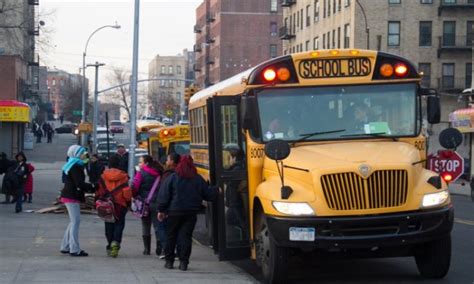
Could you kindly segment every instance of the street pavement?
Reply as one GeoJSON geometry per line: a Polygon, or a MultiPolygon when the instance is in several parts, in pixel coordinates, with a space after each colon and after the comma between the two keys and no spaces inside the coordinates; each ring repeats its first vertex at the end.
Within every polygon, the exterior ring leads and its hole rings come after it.
{"type": "Polygon", "coordinates": [[[155,255],[147,256],[142,255],[141,222],[130,214],[127,218],[122,247],[119,257],[115,259],[106,256],[105,246],[104,223],[94,215],[81,214],[80,240],[82,249],[89,253],[89,257],[79,258],[61,254],[58,249],[69,218],[65,214],[36,214],[31,211],[51,206],[61,188],[61,168],[65,160],[67,148],[77,140],[73,134],[59,134],[54,137],[52,144],[35,144],[34,150],[26,151],[27,158],[35,165],[33,204],[24,204],[24,213],[14,214],[14,205],[0,205],[0,283],[197,283],[256,283],[255,279],[236,266],[228,262],[219,262],[210,248],[194,243],[188,271],[184,272],[177,269],[170,270],[163,268],[164,262],[155,255]]]}

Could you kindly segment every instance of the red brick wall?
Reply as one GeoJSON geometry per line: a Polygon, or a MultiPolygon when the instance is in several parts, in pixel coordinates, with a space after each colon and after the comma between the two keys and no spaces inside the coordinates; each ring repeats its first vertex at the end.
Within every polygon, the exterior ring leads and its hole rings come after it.
{"type": "Polygon", "coordinates": [[[26,80],[26,66],[24,62],[19,57],[15,56],[0,56],[0,100],[19,100],[20,84],[20,80],[22,79],[26,80]]]}

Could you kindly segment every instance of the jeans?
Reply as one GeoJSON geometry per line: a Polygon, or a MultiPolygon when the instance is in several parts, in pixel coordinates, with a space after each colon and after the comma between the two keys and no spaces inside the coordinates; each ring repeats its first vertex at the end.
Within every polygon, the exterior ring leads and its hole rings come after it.
{"type": "Polygon", "coordinates": [[[192,235],[197,219],[196,214],[186,214],[188,215],[169,216],[167,222],[167,241],[165,249],[165,257],[166,261],[174,262],[175,250],[177,240],[179,240],[179,247],[178,252],[179,260],[185,263],[189,263],[189,259],[191,254],[192,246],[192,235]]]}
{"type": "Polygon", "coordinates": [[[18,189],[16,197],[16,205],[15,207],[16,211],[22,211],[23,196],[24,192],[24,186],[25,185],[21,184],[18,189]]]}
{"type": "Polygon", "coordinates": [[[119,213],[115,222],[116,223],[111,223],[105,222],[105,235],[108,243],[108,247],[114,241],[115,241],[120,244],[122,240],[123,233],[125,226],[125,222],[127,210],[127,208],[122,208],[119,213]]]}
{"type": "Polygon", "coordinates": [[[68,251],[71,253],[78,253],[81,251],[79,241],[79,236],[80,214],[80,203],[64,203],[68,211],[70,221],[64,235],[61,246],[61,251],[68,251]]]}
{"type": "Polygon", "coordinates": [[[142,234],[143,236],[147,236],[151,235],[151,226],[153,225],[154,230],[156,239],[157,241],[159,240],[163,248],[166,244],[166,220],[162,222],[158,221],[157,217],[157,213],[159,213],[155,210],[151,210],[150,208],[150,212],[148,216],[141,219],[142,221],[142,234]]]}

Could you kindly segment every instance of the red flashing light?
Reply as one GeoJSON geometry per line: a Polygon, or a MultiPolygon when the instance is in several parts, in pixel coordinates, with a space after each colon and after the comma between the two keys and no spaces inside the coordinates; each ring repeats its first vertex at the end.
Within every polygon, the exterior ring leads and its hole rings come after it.
{"type": "Polygon", "coordinates": [[[398,77],[402,77],[408,74],[408,69],[406,65],[402,63],[400,63],[395,66],[395,73],[398,77]]]}
{"type": "Polygon", "coordinates": [[[275,71],[276,70],[274,70],[270,68],[269,68],[265,70],[264,69],[263,75],[264,79],[269,82],[274,81],[277,75],[275,71]]]}
{"type": "Polygon", "coordinates": [[[442,173],[441,176],[442,179],[447,183],[451,182],[453,180],[453,176],[449,173],[442,173]]]}

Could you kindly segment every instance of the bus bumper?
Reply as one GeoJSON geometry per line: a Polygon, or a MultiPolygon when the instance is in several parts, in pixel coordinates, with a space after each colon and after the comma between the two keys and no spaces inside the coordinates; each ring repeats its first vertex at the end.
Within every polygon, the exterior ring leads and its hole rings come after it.
{"type": "Polygon", "coordinates": [[[451,231],[453,226],[454,209],[450,206],[435,210],[411,212],[373,216],[359,217],[333,217],[329,218],[313,217],[284,217],[266,216],[271,238],[275,241],[277,246],[286,247],[312,249],[353,249],[393,247],[411,245],[425,242],[448,235],[451,231]],[[296,241],[290,239],[290,231],[293,228],[315,228],[314,240],[296,241]]]}

